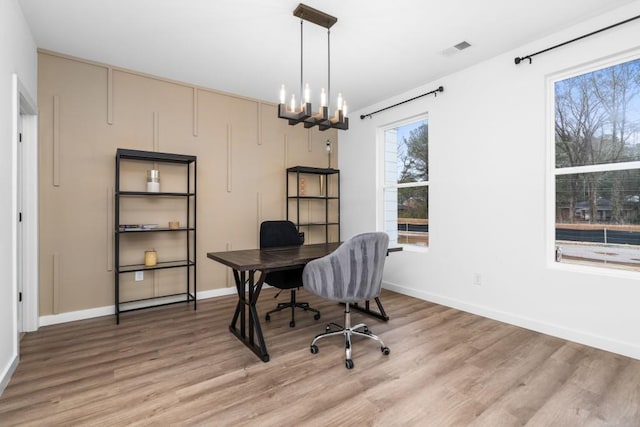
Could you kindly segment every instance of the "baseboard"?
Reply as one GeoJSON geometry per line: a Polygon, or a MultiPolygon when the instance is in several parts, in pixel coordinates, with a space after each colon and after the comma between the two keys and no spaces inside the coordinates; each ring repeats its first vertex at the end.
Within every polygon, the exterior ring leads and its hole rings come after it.
{"type": "Polygon", "coordinates": [[[8,385],[18,365],[19,359],[18,355],[16,355],[8,366],[5,370],[2,377],[0,381],[0,397],[8,385]]]}
{"type": "Polygon", "coordinates": [[[578,330],[573,329],[508,312],[498,311],[485,306],[478,305],[436,294],[402,286],[384,281],[383,288],[405,295],[457,309],[531,330],[571,341],[636,359],[640,359],[640,346],[631,343],[620,341],[578,330]]]}
{"type": "MultiPolygon", "coordinates": [[[[39,327],[81,320],[104,316],[113,315],[115,311],[114,305],[106,306],[89,309],[44,316],[39,316],[39,327]]],[[[236,294],[235,288],[219,288],[221,289],[216,289],[199,292],[197,294],[197,299],[200,300],[236,294]]]]}

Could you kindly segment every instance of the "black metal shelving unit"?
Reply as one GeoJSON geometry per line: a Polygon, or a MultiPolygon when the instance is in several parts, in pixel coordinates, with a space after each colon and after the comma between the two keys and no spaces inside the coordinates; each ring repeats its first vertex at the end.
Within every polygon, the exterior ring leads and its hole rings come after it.
{"type": "Polygon", "coordinates": [[[286,190],[287,199],[286,206],[286,211],[287,219],[293,221],[296,225],[299,231],[307,229],[324,227],[325,237],[325,243],[329,242],[329,235],[330,227],[337,227],[337,241],[340,241],[340,173],[339,169],[310,167],[306,166],[295,166],[287,169],[286,190]],[[324,212],[324,221],[318,221],[300,222],[300,205],[302,200],[315,201],[323,204],[324,212]],[[324,181],[324,191],[311,195],[301,194],[300,181],[301,175],[306,175],[323,177],[324,181]],[[290,176],[295,175],[295,195],[290,194],[290,176]],[[329,221],[331,209],[336,209],[334,216],[337,220],[329,221]],[[290,204],[295,204],[295,219],[291,211],[290,204]],[[331,201],[336,201],[332,205],[331,201]]]}
{"type": "Polygon", "coordinates": [[[197,283],[196,278],[196,226],[197,156],[124,149],[119,148],[116,153],[115,162],[115,174],[114,233],[115,237],[114,248],[114,294],[116,322],[120,322],[120,313],[168,304],[189,302],[193,301],[194,310],[196,310],[197,283]],[[175,228],[125,228],[120,224],[121,200],[127,198],[165,198],[184,199],[185,205],[187,222],[186,226],[175,228]],[[146,266],[142,264],[121,265],[120,254],[121,238],[126,235],[141,235],[148,232],[151,236],[156,233],[183,233],[185,237],[185,259],[160,262],[153,266],[146,266]],[[185,192],[158,192],[130,191],[122,190],[120,185],[121,171],[121,165],[122,161],[140,161],[152,164],[169,163],[184,165],[186,176],[186,185],[185,192]],[[183,267],[186,271],[186,288],[184,293],[158,296],[144,299],[125,301],[120,301],[120,275],[140,271],[149,271],[167,269],[183,267]],[[136,305],[136,308],[122,308],[122,304],[136,305]],[[183,295],[184,299],[172,300],[183,295]]]}

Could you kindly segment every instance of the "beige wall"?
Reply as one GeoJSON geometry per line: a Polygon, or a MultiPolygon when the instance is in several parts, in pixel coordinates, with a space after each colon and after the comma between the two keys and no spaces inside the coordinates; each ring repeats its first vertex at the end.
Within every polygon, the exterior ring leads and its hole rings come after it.
{"type": "MultiPolygon", "coordinates": [[[[306,130],[300,125],[293,127],[277,117],[276,106],[203,88],[42,51],[38,54],[38,70],[40,206],[40,316],[113,305],[113,220],[114,158],[117,147],[194,155],[198,156],[197,253],[198,290],[202,291],[230,286],[230,276],[226,268],[206,258],[206,252],[257,247],[259,223],[263,220],[285,218],[285,168],[297,165],[328,167],[325,142],[329,137],[334,148],[330,165],[337,165],[337,139],[335,131],[306,130]]],[[[174,280],[171,274],[149,273],[143,282],[134,283],[125,278],[125,296],[150,297],[165,289],[168,281],[174,280]]],[[[161,185],[169,185],[172,173],[161,171],[161,185]]],[[[313,241],[317,236],[310,235],[307,240],[313,241]]]]}

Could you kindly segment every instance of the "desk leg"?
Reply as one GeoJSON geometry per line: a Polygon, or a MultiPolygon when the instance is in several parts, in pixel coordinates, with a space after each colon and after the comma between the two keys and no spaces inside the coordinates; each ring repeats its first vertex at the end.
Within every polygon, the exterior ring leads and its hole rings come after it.
{"type": "Polygon", "coordinates": [[[262,332],[256,305],[262,286],[265,274],[261,273],[258,280],[254,285],[255,271],[250,271],[247,284],[248,288],[248,297],[245,289],[246,273],[234,270],[234,277],[236,284],[236,288],[238,295],[238,302],[229,329],[233,334],[259,357],[264,362],[269,362],[269,357],[262,332]],[[240,319],[240,328],[237,327],[238,319],[240,319]]]}
{"type": "Polygon", "coordinates": [[[358,303],[353,303],[350,307],[354,309],[385,321],[389,321],[389,317],[386,313],[380,301],[379,297],[375,297],[375,301],[378,308],[378,312],[370,310],[370,300],[365,301],[365,306],[363,307],[358,305],[358,303]]]}

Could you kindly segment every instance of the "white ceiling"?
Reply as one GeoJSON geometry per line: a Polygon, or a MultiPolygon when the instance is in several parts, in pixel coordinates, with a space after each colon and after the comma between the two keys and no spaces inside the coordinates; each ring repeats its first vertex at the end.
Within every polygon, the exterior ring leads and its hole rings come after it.
{"type": "MultiPolygon", "coordinates": [[[[277,102],[280,85],[298,91],[300,76],[300,20],[291,14],[300,0],[19,0],[38,47],[74,56],[272,102],[277,102]]],[[[408,90],[560,30],[568,26],[634,1],[625,0],[304,0],[306,4],[339,18],[331,31],[331,75],[332,99],[341,91],[353,111],[408,90]],[[472,46],[464,51],[449,55],[442,53],[461,41],[468,41],[472,46]]],[[[326,85],[327,51],[326,29],[305,22],[305,78],[315,95],[326,85]]]]}

